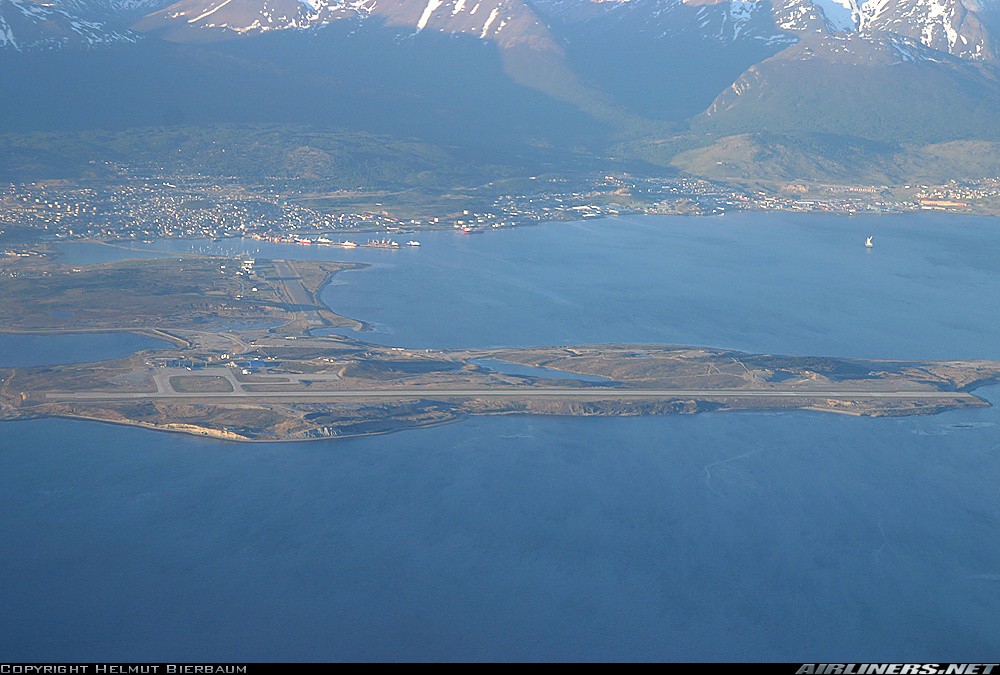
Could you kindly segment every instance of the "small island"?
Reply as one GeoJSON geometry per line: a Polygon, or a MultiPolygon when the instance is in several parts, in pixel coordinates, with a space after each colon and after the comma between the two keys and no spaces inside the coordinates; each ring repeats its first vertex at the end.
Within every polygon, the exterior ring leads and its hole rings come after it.
{"type": "Polygon", "coordinates": [[[68,266],[46,256],[5,262],[0,270],[0,324],[7,332],[36,333],[131,331],[165,339],[164,347],[109,361],[0,369],[0,419],[55,417],[80,418],[237,441],[286,441],[367,435],[440,424],[470,415],[509,414],[611,415],[622,416],[742,410],[812,410],[871,416],[929,414],[951,409],[990,405],[971,393],[976,387],[999,380],[1000,362],[982,360],[894,361],[752,354],[700,347],[616,344],[477,350],[417,350],[381,346],[338,335],[314,336],[312,330],[339,326],[363,331],[363,323],[334,314],[317,297],[334,273],[360,265],[328,262],[233,259],[196,255],[174,256],[87,266],[68,266]]]}

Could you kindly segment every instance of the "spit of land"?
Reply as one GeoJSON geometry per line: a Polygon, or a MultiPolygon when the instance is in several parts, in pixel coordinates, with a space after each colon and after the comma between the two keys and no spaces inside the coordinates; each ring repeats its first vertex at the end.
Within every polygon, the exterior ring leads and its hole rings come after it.
{"type": "Polygon", "coordinates": [[[74,417],[243,441],[288,440],[354,436],[438,424],[475,414],[641,415],[736,410],[818,410],[871,416],[926,414],[953,408],[989,405],[970,391],[999,377],[1000,361],[970,360],[916,362],[750,354],[702,347],[618,344],[479,350],[417,350],[386,347],[339,336],[311,337],[313,329],[336,326],[364,329],[363,323],[337,315],[317,300],[322,287],[339,270],[360,267],[349,263],[235,259],[196,255],[70,267],[46,256],[0,262],[0,327],[7,332],[35,333],[131,331],[163,338],[166,346],[115,360],[54,366],[0,369],[0,418],[74,417]],[[483,364],[531,365],[527,375],[483,364]]]}

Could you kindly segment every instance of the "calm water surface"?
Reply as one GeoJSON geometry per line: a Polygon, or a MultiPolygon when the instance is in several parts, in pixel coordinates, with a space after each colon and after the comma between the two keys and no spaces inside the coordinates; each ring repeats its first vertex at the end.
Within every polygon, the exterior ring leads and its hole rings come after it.
{"type": "Polygon", "coordinates": [[[0,333],[0,367],[18,367],[51,365],[120,358],[141,350],[163,348],[170,345],[164,341],[144,336],[126,333],[61,334],[57,335],[20,335],[0,333]]]}
{"type": "MultiPolygon", "coordinates": [[[[595,220],[514,229],[473,236],[448,231],[420,233],[421,247],[395,250],[306,246],[236,240],[165,240],[134,247],[160,251],[359,261],[374,264],[374,269],[338,274],[322,297],[337,312],[372,323],[375,330],[361,337],[381,343],[418,348],[513,346],[619,342],[704,345],[760,352],[880,358],[1000,357],[1000,332],[995,330],[1000,278],[998,220],[993,218],[915,214],[872,217],[851,217],[780,213],[751,213],[712,217],[657,216],[595,220]],[[876,247],[865,249],[864,239],[874,234],[876,247]]],[[[74,244],[61,247],[68,261],[79,264],[115,259],[130,252],[103,246],[74,244]]]]}
{"type": "MultiPolygon", "coordinates": [[[[0,649],[12,660],[621,659],[831,661],[982,661],[1000,649],[1000,501],[1000,413],[991,408],[918,418],[872,419],[805,413],[590,419],[553,417],[474,418],[454,425],[372,438],[300,444],[238,445],[83,422],[53,420],[0,423],[0,593],[0,649]]],[[[323,297],[335,310],[376,324],[366,339],[413,347],[610,342],[676,342],[775,352],[901,358],[1000,357],[1000,264],[994,254],[1000,239],[997,219],[923,217],[833,218],[752,214],[725,218],[642,218],[555,225],[470,237],[446,233],[420,235],[421,249],[336,251],[294,246],[250,250],[260,257],[297,254],[375,262],[369,270],[339,275],[323,297]],[[866,252],[862,241],[873,233],[877,248],[866,252]]],[[[95,255],[67,245],[65,255],[81,265],[95,255]]],[[[155,242],[150,248],[205,246],[204,242],[155,242]]],[[[978,392],[1000,402],[1000,386],[978,392]]]]}

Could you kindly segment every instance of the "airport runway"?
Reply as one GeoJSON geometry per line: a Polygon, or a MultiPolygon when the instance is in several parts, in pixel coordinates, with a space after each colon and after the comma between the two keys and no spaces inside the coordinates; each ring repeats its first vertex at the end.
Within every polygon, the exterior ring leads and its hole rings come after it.
{"type": "Polygon", "coordinates": [[[274,260],[273,264],[280,277],[280,279],[294,304],[290,309],[303,314],[308,324],[313,325],[323,325],[323,321],[317,311],[309,293],[299,277],[292,269],[289,263],[284,260],[274,260]]]}
{"type": "Polygon", "coordinates": [[[971,394],[963,392],[919,391],[859,391],[805,390],[800,391],[778,390],[741,390],[719,389],[689,390],[609,389],[593,388],[577,389],[517,388],[461,389],[409,388],[405,389],[382,389],[260,392],[241,390],[223,393],[186,393],[171,391],[142,393],[104,392],[54,392],[45,394],[47,399],[54,400],[184,399],[255,398],[273,399],[278,398],[338,399],[369,398],[387,399],[398,398],[487,398],[559,397],[605,399],[664,398],[695,399],[718,398],[814,398],[837,399],[928,399],[959,400],[976,398],[971,394]]]}

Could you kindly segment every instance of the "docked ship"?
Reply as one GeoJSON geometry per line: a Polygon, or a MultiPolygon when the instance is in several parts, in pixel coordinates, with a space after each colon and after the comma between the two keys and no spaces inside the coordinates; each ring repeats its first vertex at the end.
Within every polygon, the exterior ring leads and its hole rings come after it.
{"type": "Polygon", "coordinates": [[[382,239],[380,240],[369,240],[367,246],[371,247],[382,248],[398,248],[399,244],[396,242],[389,239],[382,239]]]}
{"type": "Polygon", "coordinates": [[[358,244],[352,241],[345,241],[340,243],[340,245],[345,248],[354,248],[358,246],[358,244]]]}

